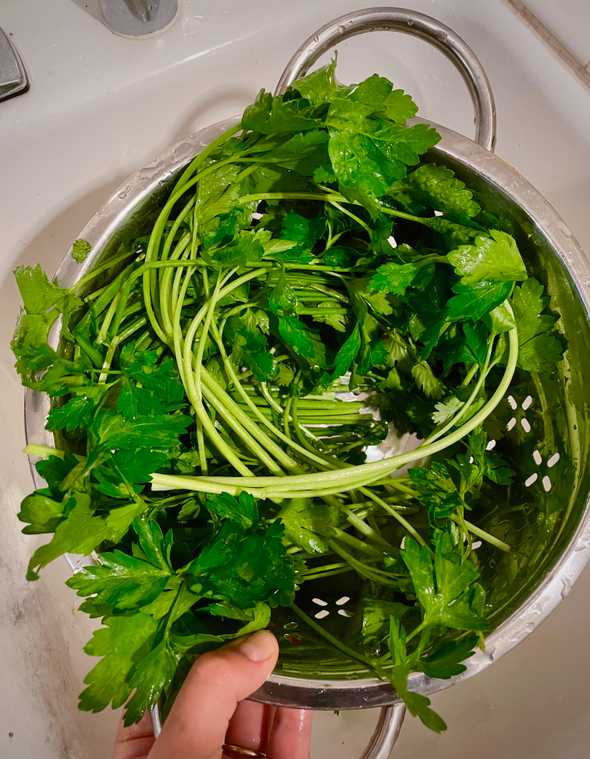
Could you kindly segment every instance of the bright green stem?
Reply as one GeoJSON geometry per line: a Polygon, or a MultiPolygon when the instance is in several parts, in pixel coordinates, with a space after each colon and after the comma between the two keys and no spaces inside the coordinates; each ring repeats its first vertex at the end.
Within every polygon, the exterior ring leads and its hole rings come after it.
{"type": "Polygon", "coordinates": [[[472,534],[504,552],[510,552],[512,547],[508,544],[479,527],[468,521],[463,519],[462,521],[454,520],[459,524],[463,524],[472,534]]]}
{"type": "Polygon", "coordinates": [[[372,661],[367,657],[343,643],[311,618],[296,605],[292,603],[291,608],[296,615],[311,629],[335,648],[354,660],[358,661],[372,669],[374,668],[372,661]]]}
{"type": "Polygon", "coordinates": [[[23,450],[26,455],[31,456],[35,456],[41,458],[46,458],[50,456],[55,456],[60,458],[64,458],[67,452],[50,446],[38,444],[28,444],[23,450]]]}
{"type": "Polygon", "coordinates": [[[426,545],[425,541],[415,529],[395,508],[375,494],[368,488],[363,487],[359,489],[361,493],[378,505],[387,513],[394,517],[417,542],[422,545],[426,545]]]}
{"type": "MultiPolygon", "coordinates": [[[[225,372],[228,378],[244,402],[258,421],[264,425],[275,436],[295,451],[318,464],[323,466],[326,462],[321,457],[317,456],[293,440],[272,423],[256,405],[247,393],[233,367],[225,349],[221,334],[215,325],[213,325],[212,333],[215,339],[221,355],[225,372]]],[[[282,461],[288,469],[296,468],[297,464],[293,461],[287,463],[286,458],[282,461]]]]}
{"type": "Polygon", "coordinates": [[[207,492],[236,492],[246,490],[256,496],[266,498],[296,497],[292,493],[297,492],[297,497],[309,497],[333,494],[359,488],[379,481],[390,475],[396,470],[422,458],[433,455],[455,444],[483,422],[502,400],[509,386],[515,371],[518,354],[518,335],[515,327],[508,332],[509,346],[507,363],[501,380],[495,391],[483,407],[460,427],[443,438],[428,444],[424,444],[413,450],[375,462],[322,473],[320,478],[317,473],[280,477],[229,477],[207,478],[154,474],[152,478],[153,485],[160,489],[183,489],[207,492]]]}
{"type": "Polygon", "coordinates": [[[370,567],[351,554],[337,541],[329,541],[329,545],[332,550],[342,558],[360,575],[365,577],[375,583],[393,587],[397,585],[396,581],[389,575],[385,572],[375,567],[370,567]]]}
{"type": "MultiPolygon", "coordinates": [[[[447,431],[453,428],[465,415],[477,397],[485,381],[488,371],[493,348],[495,341],[495,335],[492,335],[489,341],[485,360],[480,372],[479,378],[472,391],[469,397],[453,417],[441,428],[437,430],[428,437],[426,441],[428,443],[433,442],[444,435],[447,431]]],[[[507,304],[510,311],[511,307],[507,304]]]]}

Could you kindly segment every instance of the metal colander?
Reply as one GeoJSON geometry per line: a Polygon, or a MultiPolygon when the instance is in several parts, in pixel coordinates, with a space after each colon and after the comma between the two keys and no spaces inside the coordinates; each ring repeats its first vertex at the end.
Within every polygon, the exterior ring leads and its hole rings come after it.
{"type": "MultiPolygon", "coordinates": [[[[278,94],[303,73],[327,50],[348,37],[373,30],[396,30],[418,36],[438,46],[458,67],[468,85],[475,106],[476,142],[435,124],[442,138],[430,157],[448,166],[476,192],[483,207],[507,220],[529,267],[543,280],[551,299],[551,308],[561,315],[560,323],[569,347],[555,377],[539,379],[533,375],[522,384],[514,383],[495,415],[497,434],[509,445],[518,487],[535,506],[516,515],[508,522],[513,553],[483,560],[483,572],[491,578],[498,569],[511,580],[498,587],[489,582],[492,632],[486,638],[486,650],[473,654],[464,673],[449,680],[433,680],[418,672],[410,677],[410,689],[430,694],[479,672],[526,637],[566,594],[590,557],[590,468],[588,461],[590,434],[586,388],[590,383],[590,263],[554,210],[524,178],[492,153],[495,133],[494,101],[487,77],[473,52],[452,30],[428,16],[399,8],[376,8],[350,13],[331,22],[308,38],[291,60],[278,83],[278,94]]],[[[320,709],[351,709],[383,707],[377,728],[363,757],[388,757],[399,731],[405,710],[391,687],[336,650],[330,649],[285,612],[279,623],[283,651],[276,671],[253,697],[268,704],[320,709]]],[[[68,254],[57,274],[60,284],[70,286],[97,262],[149,229],[179,171],[192,157],[232,123],[233,119],[199,131],[154,163],[129,178],[79,234],[92,244],[92,253],[83,264],[76,264],[68,254]]],[[[308,614],[345,642],[357,630],[362,600],[361,585],[337,578],[305,584],[298,602],[308,614]]],[[[28,440],[53,442],[44,427],[48,401],[35,393],[26,394],[26,428],[28,440]]],[[[496,533],[503,528],[502,517],[491,513],[496,533]]],[[[160,719],[155,709],[154,722],[157,733],[160,719]]],[[[84,562],[71,557],[73,569],[84,562]]],[[[487,446],[491,450],[497,441],[492,436],[487,446]]],[[[37,486],[43,485],[32,466],[37,486]]]]}

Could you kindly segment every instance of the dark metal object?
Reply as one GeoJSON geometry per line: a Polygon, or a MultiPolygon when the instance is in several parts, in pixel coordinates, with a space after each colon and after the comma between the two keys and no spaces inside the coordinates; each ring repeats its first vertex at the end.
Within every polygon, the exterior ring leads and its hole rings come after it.
{"type": "Polygon", "coordinates": [[[0,27],[0,101],[26,92],[29,88],[29,83],[25,68],[21,58],[18,52],[5,32],[0,27]]]}
{"type": "Polygon", "coordinates": [[[129,37],[140,37],[153,34],[166,28],[174,21],[179,9],[178,0],[99,0],[105,25],[116,34],[129,37]]]}

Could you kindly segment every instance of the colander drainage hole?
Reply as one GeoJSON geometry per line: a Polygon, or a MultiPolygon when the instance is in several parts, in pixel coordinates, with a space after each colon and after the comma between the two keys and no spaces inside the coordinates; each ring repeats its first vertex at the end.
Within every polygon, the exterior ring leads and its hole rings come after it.
{"type": "MultiPolygon", "coordinates": [[[[331,611],[328,609],[329,603],[323,599],[314,596],[312,603],[322,608],[313,615],[315,619],[320,620],[324,619],[330,615],[331,611]]],[[[337,607],[336,613],[341,616],[347,618],[352,617],[352,615],[347,609],[343,608],[350,600],[350,597],[344,595],[337,599],[333,604],[337,607]]]]}
{"type": "MultiPolygon", "coordinates": [[[[547,469],[551,469],[557,464],[560,459],[560,455],[559,452],[555,452],[547,459],[546,464],[547,469]]],[[[545,492],[549,492],[552,488],[553,485],[549,475],[547,474],[542,476],[541,481],[542,486],[545,492]]],[[[530,487],[536,483],[540,476],[538,472],[534,472],[526,478],[524,483],[526,488],[530,487]]],[[[541,467],[543,463],[543,458],[538,449],[535,449],[532,454],[533,461],[537,467],[541,467]]]]}

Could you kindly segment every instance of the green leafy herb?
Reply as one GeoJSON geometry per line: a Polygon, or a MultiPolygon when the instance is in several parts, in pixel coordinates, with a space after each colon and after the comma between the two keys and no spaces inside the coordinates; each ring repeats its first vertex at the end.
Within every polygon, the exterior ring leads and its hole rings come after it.
{"type": "Polygon", "coordinates": [[[513,237],[502,231],[491,229],[488,237],[482,235],[475,238],[473,244],[461,246],[448,254],[448,258],[464,285],[475,285],[484,281],[497,282],[513,282],[526,279],[527,275],[526,269],[513,237]]]}
{"type": "Polygon", "coordinates": [[[372,276],[369,282],[368,288],[371,293],[382,292],[402,296],[415,278],[417,271],[416,265],[410,263],[406,264],[387,263],[380,266],[372,276]]]}
{"type": "Polygon", "coordinates": [[[514,310],[515,320],[518,326],[519,344],[519,366],[527,371],[550,372],[561,358],[563,353],[563,341],[555,330],[555,317],[546,311],[548,299],[544,294],[543,286],[535,278],[529,278],[521,285],[515,289],[511,302],[514,310]]]}
{"type": "MultiPolygon", "coordinates": [[[[82,599],[81,610],[103,622],[85,649],[100,660],[87,676],[80,707],[92,711],[125,705],[128,725],[161,700],[172,700],[192,662],[203,653],[267,625],[283,632],[282,651],[301,643],[298,655],[312,652],[318,677],[323,677],[323,653],[389,680],[410,711],[436,732],[446,728],[426,697],[412,691],[413,672],[444,679],[458,675],[489,626],[494,603],[507,595],[526,555],[533,577],[544,557],[523,547],[522,536],[540,533],[546,545],[552,533],[529,502],[536,492],[523,486],[518,457],[531,461],[531,448],[514,446],[507,432],[509,390],[517,364],[518,399],[555,369],[565,347],[541,284],[530,276],[507,221],[484,208],[472,189],[428,153],[440,137],[427,123],[406,124],[418,111],[411,97],[378,74],[352,86],[338,83],[334,61],[275,96],[262,91],[239,122],[198,153],[157,200],[152,228],[122,236],[116,248],[92,261],[73,288],[62,288],[37,267],[21,267],[14,273],[24,303],[12,344],[22,384],[49,397],[46,429],[53,433],[55,447],[31,444],[28,449],[45,484],[23,499],[19,514],[26,534],[48,534],[47,542],[33,552],[27,575],[32,581],[45,566],[65,553],[92,555],[92,561],[67,582],[82,599]],[[309,615],[311,599],[323,598],[339,607],[342,586],[361,599],[321,626],[309,615]],[[397,452],[390,435],[408,433],[417,441],[414,449],[397,452]],[[351,613],[346,643],[335,632],[339,617],[351,613]]],[[[76,240],[71,254],[80,263],[94,253],[85,241],[76,240]]],[[[546,437],[556,440],[564,431],[545,413],[546,437]]],[[[550,403],[539,389],[539,402],[529,414],[550,403]]]]}
{"type": "Polygon", "coordinates": [[[83,239],[76,239],[72,245],[72,258],[78,263],[83,263],[86,259],[92,248],[89,242],[83,239]]]}

